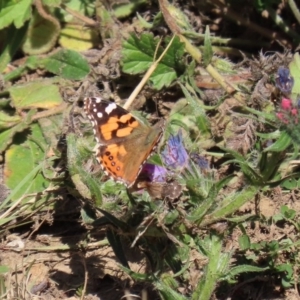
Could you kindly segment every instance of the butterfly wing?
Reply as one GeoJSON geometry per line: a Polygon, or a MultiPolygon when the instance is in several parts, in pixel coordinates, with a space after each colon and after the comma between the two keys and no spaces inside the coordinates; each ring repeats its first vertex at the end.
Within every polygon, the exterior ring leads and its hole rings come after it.
{"type": "Polygon", "coordinates": [[[100,98],[86,98],[85,101],[84,109],[93,126],[94,133],[98,146],[96,154],[97,159],[106,173],[114,179],[123,183],[128,186],[132,186],[141,169],[142,165],[152,152],[159,141],[162,135],[163,122],[159,122],[155,126],[151,127],[141,123],[131,114],[126,110],[112,102],[105,101],[100,98]]]}

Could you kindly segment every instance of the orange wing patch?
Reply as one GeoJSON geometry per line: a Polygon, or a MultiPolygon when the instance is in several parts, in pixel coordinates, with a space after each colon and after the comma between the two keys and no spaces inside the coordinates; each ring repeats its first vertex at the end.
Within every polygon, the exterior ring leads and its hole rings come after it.
{"type": "Polygon", "coordinates": [[[124,172],[124,163],[120,160],[128,153],[123,145],[120,146],[116,144],[110,144],[112,145],[107,145],[103,152],[103,153],[100,154],[100,160],[111,175],[117,179],[122,177],[122,176],[124,172]]]}
{"type": "Polygon", "coordinates": [[[133,128],[129,127],[125,128],[117,130],[116,135],[118,137],[125,137],[129,135],[130,135],[131,131],[132,133],[133,128]]]}
{"type": "Polygon", "coordinates": [[[100,130],[99,130],[103,137],[103,139],[107,140],[111,140],[112,138],[112,132],[120,127],[118,125],[117,123],[107,123],[109,124],[105,124],[101,126],[100,125],[100,130]]]}

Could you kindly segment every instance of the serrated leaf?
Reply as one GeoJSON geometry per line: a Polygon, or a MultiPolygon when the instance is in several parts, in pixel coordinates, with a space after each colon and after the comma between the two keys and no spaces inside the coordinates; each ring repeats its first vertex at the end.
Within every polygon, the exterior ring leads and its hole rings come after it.
{"type": "Polygon", "coordinates": [[[2,29],[9,26],[10,24],[14,24],[16,28],[19,28],[23,26],[26,20],[27,21],[31,16],[31,6],[33,2],[33,0],[21,0],[17,1],[13,0],[1,0],[0,5],[0,29],[2,29]]]}
{"type": "Polygon", "coordinates": [[[57,22],[51,19],[46,19],[39,15],[37,11],[36,11],[31,19],[25,41],[23,45],[23,51],[28,54],[42,54],[48,52],[55,46],[58,35],[60,31],[60,26],[59,22],[57,22]]]}
{"type": "MultiPolygon", "coordinates": [[[[139,74],[148,70],[156,59],[157,59],[164,50],[161,46],[155,54],[157,44],[160,40],[154,38],[152,34],[142,34],[140,38],[132,34],[123,44],[122,54],[123,72],[131,74],[139,74]]],[[[178,77],[177,73],[181,71],[182,67],[180,64],[180,60],[184,52],[184,45],[179,40],[179,38],[175,38],[172,43],[169,49],[151,76],[150,80],[155,88],[159,90],[163,87],[169,85],[178,77]]]]}
{"type": "Polygon", "coordinates": [[[27,108],[52,108],[57,106],[61,104],[63,100],[60,94],[58,86],[54,85],[50,80],[40,80],[42,81],[31,82],[21,85],[16,85],[10,88],[9,90],[12,100],[14,107],[19,110],[27,108]]]}
{"type": "Polygon", "coordinates": [[[100,41],[96,29],[92,28],[85,28],[83,29],[82,25],[71,24],[67,24],[60,32],[59,43],[64,48],[78,51],[82,51],[90,49],[94,47],[100,43],[100,41]]]}
{"type": "MultiPolygon", "coordinates": [[[[24,133],[20,133],[15,139],[15,144],[8,149],[5,154],[4,177],[4,182],[10,189],[14,189],[26,176],[32,170],[36,167],[36,165],[45,159],[45,154],[43,150],[40,146],[46,146],[46,144],[39,125],[34,123],[30,128],[31,136],[31,140],[27,139],[24,143],[24,133]]],[[[38,173],[34,178],[28,185],[25,185],[15,194],[13,199],[17,199],[25,194],[41,192],[47,188],[49,184],[48,180],[45,179],[41,173],[38,173]]]]}
{"type": "Polygon", "coordinates": [[[211,44],[210,35],[209,26],[206,26],[204,41],[203,58],[204,65],[206,66],[211,63],[211,60],[213,56],[212,46],[211,44]]]}
{"type": "Polygon", "coordinates": [[[71,50],[63,49],[48,57],[43,60],[42,64],[48,71],[67,79],[78,80],[82,79],[87,76],[90,71],[89,65],[86,59],[82,55],[75,51],[71,50]]]}

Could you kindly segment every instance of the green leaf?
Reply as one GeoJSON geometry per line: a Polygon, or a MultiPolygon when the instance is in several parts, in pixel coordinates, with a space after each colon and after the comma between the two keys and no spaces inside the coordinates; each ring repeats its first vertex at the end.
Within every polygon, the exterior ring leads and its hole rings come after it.
{"type": "Polygon", "coordinates": [[[10,24],[14,24],[16,28],[19,28],[23,26],[26,20],[27,21],[31,16],[31,5],[33,2],[33,0],[1,0],[0,3],[0,29],[2,29],[9,26],[10,24]]]}
{"type": "Polygon", "coordinates": [[[285,179],[281,184],[281,186],[285,188],[286,189],[292,190],[300,187],[300,179],[296,178],[298,179],[292,178],[287,178],[289,179],[285,179]]]}
{"type": "MultiPolygon", "coordinates": [[[[128,40],[123,43],[122,56],[123,72],[131,74],[139,74],[147,71],[152,65],[155,60],[160,56],[164,49],[160,46],[156,54],[156,48],[159,41],[158,37],[155,39],[152,34],[143,34],[139,37],[132,34],[128,39],[128,40]]],[[[183,71],[183,65],[181,65],[181,58],[184,52],[184,45],[178,40],[180,39],[176,37],[173,41],[170,47],[151,76],[150,80],[154,87],[159,90],[165,86],[169,86],[178,76],[177,73],[183,71]]],[[[167,38],[165,43],[167,45],[167,38]]]]}
{"type": "Polygon", "coordinates": [[[241,170],[243,173],[251,183],[251,184],[256,185],[262,185],[264,184],[264,180],[262,176],[255,171],[249,164],[249,162],[238,160],[240,159],[232,159],[234,160],[227,161],[223,164],[230,164],[234,163],[238,164],[241,169],[241,170]]]}
{"type": "Polygon", "coordinates": [[[83,223],[86,224],[92,224],[97,218],[95,211],[88,202],[87,202],[81,209],[80,211],[83,223]]]}
{"type": "Polygon", "coordinates": [[[137,11],[137,16],[139,21],[140,21],[142,27],[146,29],[151,29],[153,28],[153,24],[149,22],[147,22],[137,11]]]}
{"type": "MultiPolygon", "coordinates": [[[[241,266],[232,267],[229,272],[229,276],[232,278],[233,278],[238,275],[243,273],[254,272],[262,272],[266,271],[270,269],[269,267],[265,267],[265,268],[248,265],[239,265],[241,266]]],[[[228,278],[228,275],[227,276],[228,278]]]]}
{"type": "Polygon", "coordinates": [[[289,264],[280,264],[282,265],[276,266],[276,270],[283,273],[282,278],[282,283],[285,288],[287,288],[291,286],[292,285],[293,277],[293,269],[291,265],[289,264]]]}
{"type": "Polygon", "coordinates": [[[0,111],[0,130],[6,129],[11,127],[17,124],[22,120],[20,116],[18,115],[14,115],[12,116],[7,114],[2,111],[0,111]]]}
{"type": "Polygon", "coordinates": [[[133,280],[140,281],[153,281],[153,277],[155,277],[151,274],[147,274],[137,273],[132,271],[128,268],[125,267],[121,265],[120,268],[130,276],[133,280]]]}
{"type": "Polygon", "coordinates": [[[300,56],[298,52],[297,51],[294,55],[293,59],[290,63],[289,66],[290,72],[294,79],[294,84],[292,90],[292,97],[293,103],[296,103],[298,95],[300,95],[300,56]]]}
{"type": "MultiPolygon", "coordinates": [[[[8,227],[3,227],[2,225],[12,221],[10,220],[15,220],[19,217],[21,212],[19,208],[19,206],[15,206],[13,210],[11,205],[16,203],[11,201],[11,200],[16,198],[16,195],[22,190],[23,190],[30,185],[30,184],[41,171],[43,167],[44,163],[45,162],[41,162],[41,163],[27,173],[24,177],[14,188],[4,201],[0,203],[0,211],[5,209],[5,212],[0,219],[0,228],[3,232],[7,230],[8,227]],[[3,217],[3,215],[7,215],[7,217],[3,217]]],[[[29,198],[28,197],[29,201],[33,199],[29,198]]],[[[35,205],[35,203],[32,204],[35,205]]]]}
{"type": "Polygon", "coordinates": [[[197,208],[192,211],[191,215],[186,217],[188,220],[194,222],[201,221],[211,207],[212,207],[220,189],[224,187],[233,177],[233,174],[229,176],[224,178],[216,183],[212,186],[206,199],[203,201],[201,203],[197,208]]]}
{"type": "Polygon", "coordinates": [[[290,146],[292,141],[290,136],[284,131],[282,133],[276,142],[262,151],[267,152],[269,151],[272,152],[281,152],[285,150],[290,146]]]}
{"type": "Polygon", "coordinates": [[[44,79],[46,80],[31,82],[21,85],[17,85],[13,86],[9,89],[14,107],[19,110],[27,108],[45,108],[49,109],[57,106],[61,104],[63,100],[60,94],[58,86],[52,84],[51,80],[44,79]]]}
{"type": "MultiPolygon", "coordinates": [[[[5,31],[5,35],[3,49],[1,46],[0,67],[0,72],[1,72],[6,68],[7,64],[13,60],[13,57],[15,53],[16,53],[20,46],[23,41],[25,34],[27,30],[27,26],[23,26],[22,28],[18,29],[17,29],[12,25],[5,31]]],[[[1,16],[0,19],[1,21],[1,16]]]]}
{"type": "Polygon", "coordinates": [[[111,214],[106,211],[99,208],[97,208],[107,219],[109,222],[118,228],[122,229],[124,231],[130,231],[130,228],[128,224],[118,219],[111,214]]]}
{"type": "Polygon", "coordinates": [[[130,269],[130,268],[124,253],[123,248],[120,237],[118,234],[109,228],[108,228],[106,233],[107,237],[108,240],[114,252],[118,259],[124,267],[130,269]]]}
{"type": "Polygon", "coordinates": [[[159,292],[161,296],[161,299],[166,300],[188,300],[188,298],[183,296],[181,293],[178,293],[172,288],[160,281],[158,282],[159,281],[155,282],[154,281],[154,285],[159,292]]]}
{"type": "Polygon", "coordinates": [[[248,235],[244,234],[245,235],[240,236],[238,240],[239,240],[239,245],[241,249],[241,250],[245,250],[250,248],[251,243],[249,238],[248,235]]]}
{"type": "Polygon", "coordinates": [[[166,214],[164,221],[164,224],[168,225],[172,224],[175,220],[179,218],[179,214],[177,210],[174,210],[170,211],[170,212],[166,214]]]}
{"type": "Polygon", "coordinates": [[[119,18],[123,18],[127,17],[131,14],[138,10],[139,6],[143,5],[141,4],[145,4],[148,2],[145,0],[130,0],[132,1],[124,2],[119,2],[121,3],[115,2],[115,4],[113,6],[114,16],[119,19],[119,18]]]}
{"type": "Polygon", "coordinates": [[[36,11],[31,19],[25,41],[23,45],[23,51],[28,54],[42,54],[48,52],[55,46],[60,30],[60,25],[58,21],[54,18],[45,19],[36,11]]]}
{"type": "Polygon", "coordinates": [[[43,0],[43,5],[51,7],[59,7],[61,5],[62,1],[63,0],[43,0]]]}
{"type": "Polygon", "coordinates": [[[261,152],[261,157],[259,161],[259,165],[260,173],[263,179],[263,182],[269,181],[276,176],[278,168],[280,167],[280,163],[282,159],[282,153],[280,152],[273,152],[269,153],[265,152],[261,152]]]}
{"type": "Polygon", "coordinates": [[[3,274],[9,272],[9,267],[3,265],[1,266],[0,267],[0,274],[3,274]]]}
{"type": "MultiPolygon", "coordinates": [[[[180,31],[183,32],[185,31],[192,32],[194,31],[189,21],[189,18],[184,14],[183,10],[182,10],[178,8],[174,5],[169,3],[169,1],[167,1],[165,7],[167,11],[172,19],[173,20],[171,21],[176,23],[176,27],[179,27],[180,31]]],[[[167,22],[166,22],[167,24],[169,23],[167,22]]]]}
{"type": "Polygon", "coordinates": [[[23,120],[24,121],[20,123],[11,128],[4,131],[0,133],[0,152],[3,152],[9,145],[11,143],[14,136],[17,132],[21,132],[25,129],[29,127],[29,125],[27,122],[23,120]]]}
{"type": "Polygon", "coordinates": [[[63,49],[50,56],[46,58],[42,61],[42,64],[46,70],[67,79],[78,80],[82,79],[87,76],[90,71],[89,65],[86,59],[82,55],[77,52],[72,50],[63,49]]]}
{"type": "MultiPolygon", "coordinates": [[[[4,170],[5,178],[4,176],[5,183],[10,189],[14,189],[26,176],[32,170],[36,167],[36,165],[45,159],[45,154],[44,150],[39,146],[47,146],[43,136],[39,124],[34,124],[30,127],[31,131],[30,140],[29,139],[24,142],[24,133],[19,135],[15,137],[15,144],[8,149],[5,154],[5,163],[4,170]]],[[[28,185],[22,187],[16,194],[13,199],[17,199],[25,194],[31,193],[35,193],[40,192],[47,188],[49,184],[48,180],[45,179],[41,173],[38,173],[35,177],[28,185]]]]}
{"type": "Polygon", "coordinates": [[[207,300],[211,299],[214,289],[218,282],[221,277],[222,273],[228,268],[230,257],[230,255],[223,255],[222,251],[222,242],[220,238],[215,235],[211,235],[210,239],[207,239],[207,244],[208,264],[206,268],[205,272],[198,284],[191,298],[192,300],[196,300],[200,299],[203,300],[207,300]]]}
{"type": "Polygon", "coordinates": [[[91,156],[91,152],[90,152],[85,144],[85,140],[77,137],[74,133],[69,133],[66,138],[67,142],[67,149],[68,169],[72,180],[77,190],[84,198],[93,199],[98,207],[102,205],[102,194],[100,188],[99,181],[93,177],[91,173],[85,170],[84,166],[87,158],[91,156]]]}
{"type": "Polygon", "coordinates": [[[92,48],[94,48],[101,43],[98,32],[95,28],[86,28],[82,30],[82,24],[70,24],[70,23],[65,25],[63,29],[60,31],[59,44],[64,48],[71,49],[77,51],[86,51],[92,48]]]}
{"type": "Polygon", "coordinates": [[[220,149],[224,151],[224,152],[229,154],[235,158],[237,158],[235,159],[241,162],[245,162],[245,158],[239,153],[238,152],[231,149],[219,146],[220,149]]]}
{"type": "Polygon", "coordinates": [[[203,226],[213,223],[233,213],[239,209],[242,205],[249,201],[253,199],[259,190],[257,187],[253,186],[248,186],[242,191],[234,195],[230,195],[221,202],[215,210],[211,213],[206,215],[205,218],[201,224],[203,226]]]}
{"type": "Polygon", "coordinates": [[[211,60],[213,56],[213,53],[211,44],[210,35],[209,26],[206,26],[204,42],[203,57],[203,61],[205,66],[206,66],[211,63],[211,60]]]}
{"type": "Polygon", "coordinates": [[[287,219],[291,219],[290,220],[294,219],[294,218],[296,214],[295,210],[291,209],[289,209],[286,205],[282,205],[284,206],[281,206],[280,211],[283,216],[287,219]]]}

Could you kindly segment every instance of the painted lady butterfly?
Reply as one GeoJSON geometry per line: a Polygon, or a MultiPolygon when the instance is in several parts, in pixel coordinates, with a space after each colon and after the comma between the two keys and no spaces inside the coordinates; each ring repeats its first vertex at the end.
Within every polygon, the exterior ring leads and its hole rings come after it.
{"type": "Polygon", "coordinates": [[[125,109],[112,102],[106,101],[96,97],[84,98],[84,110],[92,124],[95,137],[97,143],[96,148],[96,158],[107,175],[115,180],[124,184],[130,188],[134,183],[141,170],[143,165],[152,152],[156,147],[161,138],[163,133],[164,121],[160,121],[152,127],[144,124],[125,109]]]}

